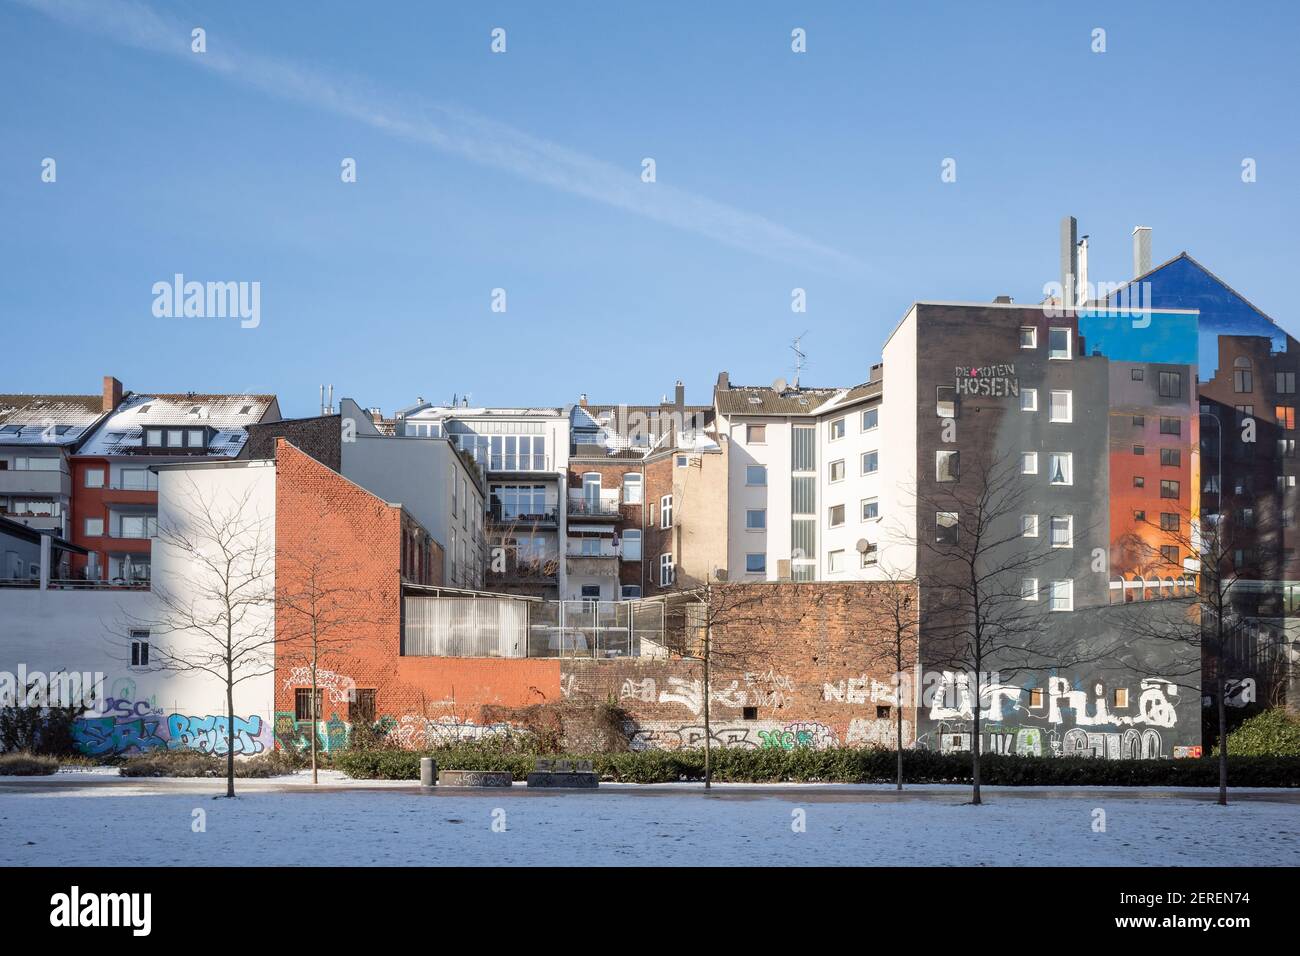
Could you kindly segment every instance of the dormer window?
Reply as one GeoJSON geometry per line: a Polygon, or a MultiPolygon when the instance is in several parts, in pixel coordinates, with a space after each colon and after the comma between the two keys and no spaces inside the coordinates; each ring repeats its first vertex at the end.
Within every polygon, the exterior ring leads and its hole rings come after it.
{"type": "Polygon", "coordinates": [[[247,415],[252,413],[253,405],[245,405],[241,407],[239,414],[242,415],[247,415]]]}
{"type": "Polygon", "coordinates": [[[187,438],[187,445],[192,448],[206,448],[205,433],[203,429],[193,429],[188,431],[187,438]]]}
{"type": "Polygon", "coordinates": [[[137,414],[144,414],[148,412],[152,405],[147,403],[141,406],[137,410],[137,414]]]}
{"type": "Polygon", "coordinates": [[[146,444],[150,447],[163,447],[163,429],[148,429],[146,432],[146,444]]]}

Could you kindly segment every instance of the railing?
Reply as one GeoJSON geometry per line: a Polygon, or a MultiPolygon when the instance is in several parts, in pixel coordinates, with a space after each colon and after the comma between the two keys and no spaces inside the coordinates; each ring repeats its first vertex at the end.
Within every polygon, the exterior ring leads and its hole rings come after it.
{"type": "Polygon", "coordinates": [[[526,527],[538,524],[558,524],[558,505],[550,505],[547,510],[540,512],[523,512],[513,508],[507,508],[498,504],[494,504],[489,508],[488,517],[491,523],[501,525],[515,525],[526,527]]]}
{"type": "MultiPolygon", "coordinates": [[[[127,580],[53,579],[48,584],[48,590],[124,590],[141,591],[150,590],[151,586],[149,580],[127,580]]],[[[39,580],[34,578],[30,579],[0,579],[0,588],[25,588],[34,589],[39,588],[39,580]]]]}
{"type": "Polygon", "coordinates": [[[578,517],[618,517],[620,507],[618,492],[610,494],[603,494],[599,497],[582,495],[570,495],[568,499],[568,515],[578,517]]]}
{"type": "Polygon", "coordinates": [[[656,601],[532,601],[506,597],[434,597],[412,596],[405,598],[402,656],[490,657],[507,658],[537,657],[542,658],[569,657],[607,658],[663,655],[664,651],[664,605],[656,601]]]}

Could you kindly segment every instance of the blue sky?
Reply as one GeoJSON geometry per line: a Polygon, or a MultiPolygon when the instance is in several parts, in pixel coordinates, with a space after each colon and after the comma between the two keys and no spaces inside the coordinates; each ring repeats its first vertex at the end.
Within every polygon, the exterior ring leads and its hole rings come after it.
{"type": "Polygon", "coordinates": [[[1091,277],[1110,282],[1129,278],[1131,227],[1152,225],[1156,263],[1185,249],[1294,332],[1300,327],[1286,284],[1294,272],[1300,211],[1295,5],[1006,3],[762,3],[313,3],[0,0],[0,316],[8,360],[0,391],[93,392],[108,372],[138,391],[275,391],[286,414],[313,413],[319,384],[382,409],[469,392],[479,404],[655,401],[681,377],[692,401],[706,401],[718,370],[757,384],[791,374],[790,339],[805,331],[806,384],[859,383],[912,300],[986,300],[1003,293],[1034,303],[1057,273],[1057,221],[1069,212],[1091,238],[1091,277]],[[152,284],[180,272],[192,280],[261,282],[261,326],[242,330],[236,320],[154,318],[152,284]],[[207,54],[188,52],[193,26],[207,30],[207,54]],[[342,158],[357,159],[358,183],[340,182],[342,158]],[[790,52],[792,28],[806,28],[808,53],[790,52]],[[792,288],[807,289],[808,312],[790,312],[792,288]],[[492,28],[506,29],[507,53],[489,52],[492,28]],[[1241,183],[1242,158],[1257,160],[1258,182],[1241,183]],[[655,158],[657,183],[640,182],[642,158],[655,158]],[[43,158],[57,160],[57,182],[40,182],[43,158]],[[506,289],[507,312],[490,311],[492,289],[506,289]],[[940,163],[955,158],[957,182],[940,182],[940,163]],[[1106,29],[1106,53],[1091,52],[1093,28],[1106,29]]]}

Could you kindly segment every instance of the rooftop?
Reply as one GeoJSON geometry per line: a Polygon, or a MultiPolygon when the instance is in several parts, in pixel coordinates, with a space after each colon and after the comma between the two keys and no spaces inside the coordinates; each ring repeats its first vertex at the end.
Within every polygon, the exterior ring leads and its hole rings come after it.
{"type": "Polygon", "coordinates": [[[0,445],[46,445],[73,446],[103,416],[101,395],[56,395],[0,394],[0,445]]]}
{"type": "MultiPolygon", "coordinates": [[[[247,426],[259,422],[276,403],[274,395],[241,394],[227,395],[187,393],[149,395],[129,394],[80,450],[80,454],[109,456],[131,454],[144,447],[145,427],[206,428],[214,432],[207,444],[207,454],[214,456],[236,456],[247,439],[247,426]]],[[[157,454],[167,456],[167,449],[159,448],[157,454]]]]}

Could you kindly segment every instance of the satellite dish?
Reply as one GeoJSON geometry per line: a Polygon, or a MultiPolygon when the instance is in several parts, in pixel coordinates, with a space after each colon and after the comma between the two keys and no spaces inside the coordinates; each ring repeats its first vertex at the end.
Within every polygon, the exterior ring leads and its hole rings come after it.
{"type": "Polygon", "coordinates": [[[865,538],[859,538],[856,544],[856,550],[860,553],[867,553],[871,548],[870,542],[865,538]]]}
{"type": "Polygon", "coordinates": [[[772,389],[778,393],[784,393],[788,387],[787,381],[781,377],[777,377],[772,384],[772,389]]]}

